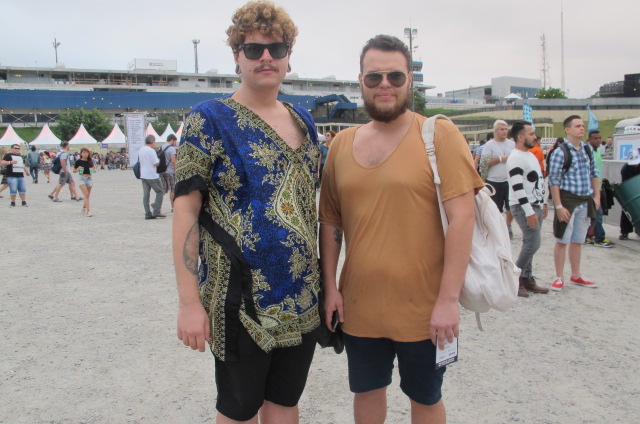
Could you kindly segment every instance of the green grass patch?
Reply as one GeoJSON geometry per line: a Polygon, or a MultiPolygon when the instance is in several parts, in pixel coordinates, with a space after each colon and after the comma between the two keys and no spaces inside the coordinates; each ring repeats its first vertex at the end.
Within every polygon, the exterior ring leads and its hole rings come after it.
{"type": "MultiPolygon", "coordinates": [[[[615,133],[615,125],[621,120],[617,119],[612,120],[603,120],[599,121],[599,131],[601,132],[603,140],[615,133]]],[[[553,122],[553,137],[564,137],[565,134],[562,122],[553,122]]],[[[588,131],[585,127],[585,133],[584,140],[588,139],[588,131]]],[[[588,127],[588,122],[585,122],[585,126],[588,127]]]]}

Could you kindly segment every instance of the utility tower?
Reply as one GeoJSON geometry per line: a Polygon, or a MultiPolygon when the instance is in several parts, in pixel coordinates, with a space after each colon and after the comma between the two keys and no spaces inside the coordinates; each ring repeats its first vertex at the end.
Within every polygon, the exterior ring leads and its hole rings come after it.
{"type": "Polygon", "coordinates": [[[544,32],[541,37],[542,54],[541,63],[541,69],[540,71],[544,89],[548,89],[551,85],[550,78],[550,68],[548,60],[547,52],[546,47],[546,40],[544,32]]]}

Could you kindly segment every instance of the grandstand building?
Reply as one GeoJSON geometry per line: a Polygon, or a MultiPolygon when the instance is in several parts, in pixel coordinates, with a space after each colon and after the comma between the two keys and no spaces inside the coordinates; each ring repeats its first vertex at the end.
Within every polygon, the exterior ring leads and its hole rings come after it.
{"type": "MultiPolygon", "coordinates": [[[[117,117],[127,112],[144,112],[151,117],[158,114],[173,114],[180,120],[198,102],[230,94],[240,88],[241,78],[234,74],[219,74],[215,69],[204,73],[178,73],[176,60],[133,59],[126,70],[100,70],[67,68],[63,65],[52,68],[0,66],[0,125],[28,126],[54,122],[66,110],[77,108],[97,109],[117,117]]],[[[355,120],[355,109],[363,104],[358,81],[340,80],[330,77],[320,79],[302,78],[292,72],[286,77],[281,87],[281,99],[306,108],[312,112],[318,122],[346,122],[355,120]]],[[[414,89],[423,92],[430,87],[416,80],[414,89]]]]}

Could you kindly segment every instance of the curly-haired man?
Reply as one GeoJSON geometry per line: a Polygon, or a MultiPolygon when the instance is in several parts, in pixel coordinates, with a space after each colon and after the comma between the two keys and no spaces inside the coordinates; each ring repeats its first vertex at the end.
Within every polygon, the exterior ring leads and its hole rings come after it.
{"type": "Polygon", "coordinates": [[[177,334],[186,346],[203,351],[207,340],[215,357],[218,423],[252,422],[271,423],[298,423],[298,405],[315,349],[319,320],[317,296],[320,276],[317,260],[317,220],[315,204],[315,186],[320,153],[315,125],[307,110],[278,100],[278,91],[287,72],[297,29],[286,12],[268,1],[249,2],[237,11],[226,34],[243,84],[233,95],[197,104],[187,119],[177,163],[173,229],[173,247],[179,297],[177,334]]]}

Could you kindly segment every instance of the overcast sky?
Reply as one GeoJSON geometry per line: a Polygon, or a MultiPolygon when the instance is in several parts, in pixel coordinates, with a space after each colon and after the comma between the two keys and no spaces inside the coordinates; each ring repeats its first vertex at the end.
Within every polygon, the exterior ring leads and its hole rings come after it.
{"type": "MultiPolygon", "coordinates": [[[[489,84],[492,77],[509,76],[541,79],[541,35],[546,34],[551,86],[561,87],[560,0],[452,0],[448,2],[425,0],[325,0],[314,2],[302,0],[281,0],[275,2],[287,10],[300,30],[292,57],[292,69],[302,77],[321,78],[332,75],[339,79],[356,80],[359,69],[359,53],[364,43],[374,35],[385,33],[403,38],[403,29],[410,26],[418,30],[414,57],[424,62],[424,83],[436,86],[431,95],[449,90],[489,84]]],[[[179,72],[194,72],[193,38],[201,39],[198,50],[200,72],[216,69],[220,73],[233,74],[234,66],[231,50],[226,46],[226,31],[233,13],[244,1],[185,0],[170,2],[151,0],[111,0],[107,2],[87,0],[31,0],[3,2],[0,29],[0,65],[54,67],[55,56],[52,44],[55,36],[59,42],[58,59],[70,68],[125,70],[129,62],[136,58],[177,60],[179,72]]],[[[604,83],[622,80],[625,73],[640,73],[640,26],[637,15],[637,0],[564,0],[565,84],[570,97],[588,98],[604,83]]]]}

